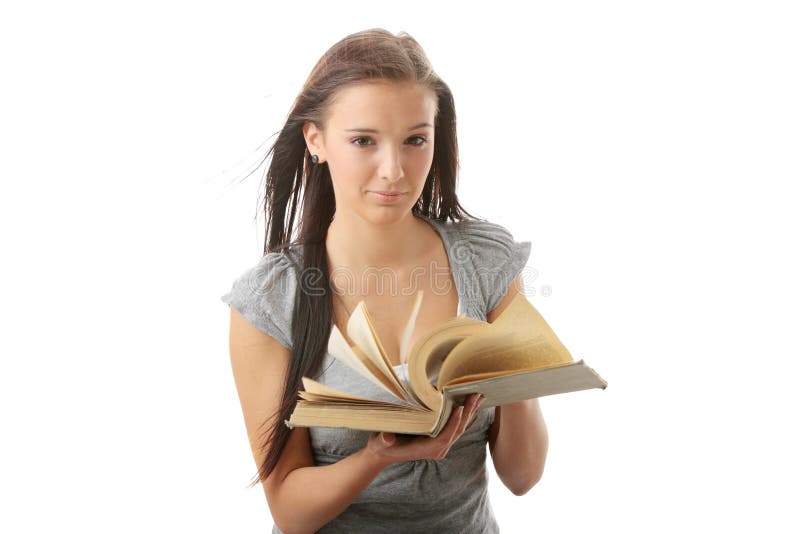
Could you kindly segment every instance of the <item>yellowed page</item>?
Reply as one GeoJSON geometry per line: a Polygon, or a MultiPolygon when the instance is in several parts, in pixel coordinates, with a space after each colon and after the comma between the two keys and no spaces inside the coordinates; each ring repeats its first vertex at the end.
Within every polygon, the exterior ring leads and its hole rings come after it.
{"type": "Polygon", "coordinates": [[[383,407],[390,409],[403,408],[418,412],[431,412],[428,409],[420,406],[413,406],[405,404],[398,404],[354,395],[325,385],[308,377],[302,377],[302,379],[305,390],[298,393],[301,399],[317,403],[330,403],[340,406],[367,406],[375,408],[383,407]]]}
{"type": "Polygon", "coordinates": [[[397,398],[402,401],[407,402],[404,394],[358,346],[351,347],[338,328],[333,325],[328,344],[328,352],[337,359],[376,385],[382,388],[397,398]]]}
{"type": "Polygon", "coordinates": [[[439,372],[438,381],[439,388],[463,376],[524,370],[534,370],[572,362],[573,358],[540,315],[521,292],[494,322],[488,328],[464,341],[454,348],[444,361],[439,372]]]}
{"type": "Polygon", "coordinates": [[[403,364],[407,363],[408,353],[410,349],[410,342],[421,305],[423,295],[423,291],[421,290],[417,292],[405,329],[402,336],[400,347],[400,363],[403,364]]]}
{"type": "Polygon", "coordinates": [[[455,385],[463,383],[471,382],[475,382],[480,380],[513,374],[514,371],[498,371],[494,372],[487,372],[467,375],[452,379],[442,386],[448,386],[455,385]]]}
{"type": "MultiPolygon", "coordinates": [[[[335,397],[340,399],[372,402],[373,403],[382,401],[376,401],[376,400],[354,395],[325,385],[308,377],[302,377],[302,382],[306,392],[322,396],[335,397]]],[[[304,391],[298,392],[302,395],[304,391]]]]}
{"type": "Polygon", "coordinates": [[[488,323],[467,317],[462,315],[435,326],[422,333],[410,353],[408,366],[410,386],[413,392],[426,407],[438,412],[441,407],[441,392],[433,385],[443,361],[455,346],[464,340],[490,327],[488,323]]]}
{"type": "Polygon", "coordinates": [[[289,428],[300,427],[322,427],[345,428],[360,430],[393,432],[405,434],[412,434],[429,435],[430,431],[436,420],[436,415],[429,411],[424,412],[417,409],[394,407],[395,408],[362,406],[342,406],[326,403],[321,404],[300,399],[289,420],[284,420],[284,424],[289,428]]]}
{"type": "Polygon", "coordinates": [[[411,403],[417,404],[416,400],[405,388],[396,374],[379,339],[364,301],[362,300],[357,305],[347,324],[347,331],[348,335],[378,369],[380,373],[388,379],[391,384],[402,396],[406,400],[411,403]]]}

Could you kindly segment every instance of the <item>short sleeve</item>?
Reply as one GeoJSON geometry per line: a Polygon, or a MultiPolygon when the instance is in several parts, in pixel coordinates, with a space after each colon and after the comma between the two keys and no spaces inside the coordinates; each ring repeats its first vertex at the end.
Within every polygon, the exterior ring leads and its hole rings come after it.
{"type": "Polygon", "coordinates": [[[271,336],[287,348],[292,349],[291,334],[291,327],[296,285],[296,279],[291,260],[284,253],[271,252],[261,258],[258,263],[241,274],[234,282],[229,292],[221,296],[221,300],[235,309],[252,325],[271,336]]]}
{"type": "Polygon", "coordinates": [[[522,271],[530,258],[531,241],[516,241],[510,231],[500,224],[479,220],[464,220],[459,228],[462,243],[466,244],[469,252],[471,272],[469,277],[476,293],[481,295],[486,314],[495,309],[508,291],[512,283],[522,271]]]}

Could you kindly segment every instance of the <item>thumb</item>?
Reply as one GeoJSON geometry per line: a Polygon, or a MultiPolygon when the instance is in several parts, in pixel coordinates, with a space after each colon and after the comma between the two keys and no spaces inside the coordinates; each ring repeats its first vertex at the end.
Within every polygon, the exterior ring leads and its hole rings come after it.
{"type": "Polygon", "coordinates": [[[393,433],[389,433],[381,432],[381,439],[384,444],[388,445],[392,445],[395,441],[395,437],[393,433]]]}

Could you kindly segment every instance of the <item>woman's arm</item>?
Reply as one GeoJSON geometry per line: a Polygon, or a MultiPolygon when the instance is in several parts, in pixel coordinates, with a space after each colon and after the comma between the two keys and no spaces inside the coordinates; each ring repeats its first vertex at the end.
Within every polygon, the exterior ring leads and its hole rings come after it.
{"type": "MultiPolygon", "coordinates": [[[[324,466],[310,466],[293,469],[279,484],[279,488],[272,497],[270,505],[275,523],[284,534],[312,533],[341,514],[387,465],[366,450],[362,449],[332,464],[324,466]]],[[[292,432],[300,431],[297,427],[292,432]]]]}
{"type": "MultiPolygon", "coordinates": [[[[365,448],[330,465],[317,467],[303,467],[295,469],[282,481],[278,499],[284,514],[282,524],[298,525],[292,529],[279,526],[286,534],[290,532],[313,532],[343,512],[383,469],[395,463],[420,459],[444,459],[453,443],[462,435],[468,422],[479,408],[478,395],[471,395],[465,402],[463,415],[457,410],[453,413],[442,431],[434,438],[426,436],[416,436],[401,440],[391,433],[384,439],[385,433],[372,432],[365,448]],[[309,517],[310,513],[318,517],[309,517]]],[[[293,432],[301,429],[296,427],[293,432]]]]}
{"type": "Polygon", "coordinates": [[[496,407],[495,419],[489,431],[489,447],[494,466],[500,480],[517,496],[522,496],[539,481],[543,473],[548,447],[548,433],[539,405],[538,399],[530,399],[520,402],[501,405],[496,407]]]}
{"type": "MultiPolygon", "coordinates": [[[[274,469],[262,484],[273,520],[280,530],[287,534],[312,533],[342,513],[384,468],[385,464],[364,449],[331,465],[315,467],[311,449],[308,430],[304,428],[291,429],[290,437],[274,469]]],[[[283,385],[291,357],[290,351],[273,338],[252,326],[239,312],[231,307],[230,338],[230,354],[233,373],[254,458],[259,467],[265,455],[260,442],[261,425],[267,420],[272,424],[275,412],[281,401],[283,385]]]]}
{"type": "MultiPolygon", "coordinates": [[[[453,444],[463,433],[467,423],[479,408],[477,395],[471,395],[465,403],[462,415],[460,410],[454,410],[444,428],[435,438],[419,436],[409,440],[398,440],[394,434],[372,433],[365,447],[331,465],[319,466],[314,465],[308,429],[303,427],[292,428],[287,443],[274,469],[262,484],[274,522],[285,534],[312,533],[340,515],[385,468],[395,463],[420,459],[443,459],[453,444]]],[[[263,421],[273,424],[274,414],[281,401],[283,385],[291,357],[290,351],[273,338],[257,329],[232,308],[231,312],[230,353],[233,373],[254,458],[257,465],[261,465],[265,454],[258,439],[263,421]]]]}
{"type": "MultiPolygon", "coordinates": [[[[518,402],[496,406],[495,418],[489,430],[489,447],[494,467],[501,481],[517,496],[524,495],[539,481],[543,473],[548,447],[548,433],[538,400],[534,398],[518,402]]],[[[498,306],[487,315],[487,322],[492,323],[510,303],[517,294],[525,291],[521,275],[514,280],[498,306]]]]}

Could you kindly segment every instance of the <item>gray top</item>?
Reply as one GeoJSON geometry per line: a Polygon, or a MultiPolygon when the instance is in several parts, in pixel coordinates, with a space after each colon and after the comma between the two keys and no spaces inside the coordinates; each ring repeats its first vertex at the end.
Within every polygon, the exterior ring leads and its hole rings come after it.
{"type": "MultiPolygon", "coordinates": [[[[387,532],[499,533],[487,492],[486,449],[489,428],[494,419],[495,408],[480,410],[475,422],[453,445],[444,460],[419,460],[394,464],[383,470],[343,513],[320,529],[319,533],[387,532]]],[[[435,228],[443,240],[459,299],[458,312],[485,322],[488,311],[496,307],[529,258],[532,243],[515,241],[509,231],[499,224],[476,220],[440,221],[417,215],[435,228]]],[[[292,261],[282,252],[273,252],[266,255],[236,279],[230,291],[220,299],[234,308],[256,327],[291,349],[291,324],[297,277],[292,261]]],[[[369,436],[367,431],[322,427],[308,428],[315,465],[329,465],[363,448],[369,436]]],[[[326,352],[319,375],[312,378],[326,385],[362,396],[392,401],[388,394],[326,352]]],[[[405,366],[396,366],[397,371],[405,372],[405,366]]],[[[276,525],[271,533],[282,534],[276,525]]]]}

